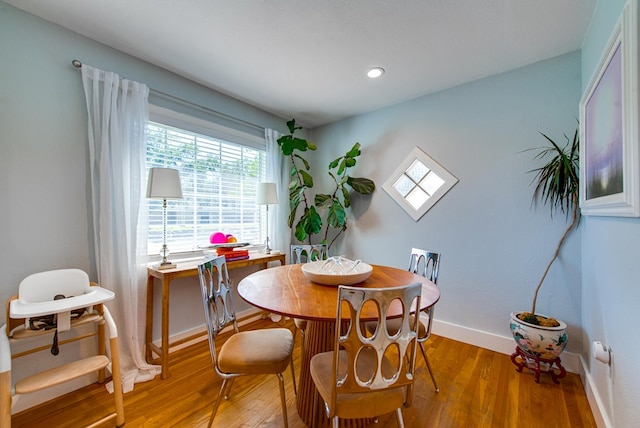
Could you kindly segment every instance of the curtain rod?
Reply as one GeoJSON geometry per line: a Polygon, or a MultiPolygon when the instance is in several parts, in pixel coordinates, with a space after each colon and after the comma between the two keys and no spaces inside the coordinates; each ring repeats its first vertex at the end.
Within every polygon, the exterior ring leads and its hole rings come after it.
{"type": "MultiPolygon", "coordinates": [[[[192,102],[188,101],[167,93],[154,89],[150,88],[150,92],[154,94],[171,100],[190,107],[194,107],[224,119],[248,126],[257,130],[264,131],[265,127],[232,116],[192,102]]],[[[80,69],[83,65],[81,61],[74,59],[71,63],[76,68],[80,69]]]]}

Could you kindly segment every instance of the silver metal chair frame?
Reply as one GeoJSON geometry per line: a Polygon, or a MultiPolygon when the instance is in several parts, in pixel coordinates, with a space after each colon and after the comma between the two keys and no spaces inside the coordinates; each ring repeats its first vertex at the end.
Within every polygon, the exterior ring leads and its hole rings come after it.
{"type": "Polygon", "coordinates": [[[293,244],[291,247],[290,259],[290,263],[293,264],[322,260],[326,260],[328,251],[327,244],[293,244]]]}
{"type": "MultiPolygon", "coordinates": [[[[292,244],[290,250],[290,263],[295,264],[316,261],[328,259],[328,251],[327,244],[292,244]]],[[[300,331],[303,347],[304,345],[304,338],[306,326],[306,320],[298,319],[294,319],[294,341],[298,331],[300,331]]]]}
{"type": "MultiPolygon", "coordinates": [[[[439,266],[441,254],[417,248],[412,248],[411,253],[408,271],[413,273],[422,275],[437,285],[438,279],[439,266]]],[[[419,336],[418,341],[422,355],[435,388],[436,392],[440,392],[439,391],[432,369],[423,344],[430,338],[431,334],[433,319],[434,308],[433,306],[421,312],[427,317],[428,321],[421,321],[425,328],[426,332],[424,336],[419,336]]]]}
{"type": "MultiPolygon", "coordinates": [[[[198,270],[203,301],[210,353],[214,370],[223,380],[222,384],[207,427],[211,427],[223,396],[227,399],[235,378],[247,374],[239,373],[227,373],[220,370],[218,364],[218,355],[216,350],[215,339],[222,329],[233,324],[234,334],[243,334],[239,330],[233,305],[231,288],[226,261],[224,255],[208,259],[203,263],[198,265],[198,270]]],[[[287,409],[283,377],[281,373],[276,373],[279,383],[284,426],[288,426],[287,409]]],[[[295,394],[297,395],[293,357],[291,356],[290,364],[295,394]]]]}
{"type": "MultiPolygon", "coordinates": [[[[339,418],[335,413],[338,394],[358,394],[394,388],[406,388],[404,397],[404,407],[408,407],[412,404],[418,324],[418,318],[410,315],[412,311],[420,307],[422,284],[416,283],[400,287],[378,288],[366,288],[346,286],[339,286],[333,358],[331,403],[325,403],[326,416],[332,419],[334,428],[338,428],[339,418]],[[363,305],[372,301],[377,307],[380,315],[375,332],[371,335],[367,335],[364,323],[360,318],[363,305]],[[387,328],[386,313],[394,300],[401,300],[403,307],[402,321],[400,329],[391,335],[387,328]],[[370,357],[375,352],[374,358],[367,358],[374,362],[373,373],[360,373],[359,359],[366,354],[370,357]],[[394,347],[398,350],[398,362],[390,365],[385,352],[394,347]],[[349,364],[345,368],[340,366],[340,354],[345,352],[347,352],[349,364]],[[347,326],[341,326],[345,321],[348,317],[347,326]],[[390,367],[394,370],[391,374],[387,371],[390,367]]],[[[396,408],[396,415],[399,427],[404,427],[401,407],[396,408]]],[[[318,409],[314,402],[314,412],[318,409]]],[[[313,421],[318,420],[314,414],[313,421]]]]}

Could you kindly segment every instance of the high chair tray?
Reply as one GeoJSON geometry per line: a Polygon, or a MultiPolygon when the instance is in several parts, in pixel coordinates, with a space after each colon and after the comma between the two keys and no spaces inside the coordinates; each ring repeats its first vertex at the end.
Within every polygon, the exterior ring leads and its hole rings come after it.
{"type": "Polygon", "coordinates": [[[67,312],[106,302],[114,299],[115,295],[112,291],[97,286],[93,286],[89,291],[82,295],[74,296],[63,299],[41,302],[29,302],[19,299],[14,300],[10,302],[10,316],[13,318],[26,318],[51,314],[67,312]]]}

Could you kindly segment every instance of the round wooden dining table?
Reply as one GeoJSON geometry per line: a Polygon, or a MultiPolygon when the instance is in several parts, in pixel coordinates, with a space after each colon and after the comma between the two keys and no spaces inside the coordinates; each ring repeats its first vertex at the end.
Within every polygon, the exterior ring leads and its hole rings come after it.
{"type": "MultiPolygon", "coordinates": [[[[319,409],[316,413],[318,420],[313,424],[313,406],[316,390],[309,371],[311,357],[318,353],[333,350],[334,343],[338,290],[337,286],[318,284],[307,279],[301,269],[302,264],[295,264],[274,267],[253,273],[241,280],[237,287],[238,294],[247,302],[266,311],[293,318],[308,320],[303,349],[298,387],[297,407],[298,413],[307,426],[330,426],[330,422],[324,413],[322,399],[318,398],[315,402],[319,409]]],[[[365,288],[377,288],[402,286],[419,282],[422,286],[421,311],[435,305],[439,299],[440,293],[436,285],[424,277],[401,269],[386,266],[372,265],[372,273],[366,281],[353,285],[365,288]]],[[[340,426],[349,427],[361,427],[369,424],[370,420],[349,419],[340,421],[340,426]]],[[[401,314],[401,309],[397,307],[397,314],[393,313],[393,306],[388,316],[401,314]]],[[[370,315],[370,319],[377,319],[378,314],[373,311],[370,315]]],[[[369,317],[364,313],[363,318],[369,317]]]]}

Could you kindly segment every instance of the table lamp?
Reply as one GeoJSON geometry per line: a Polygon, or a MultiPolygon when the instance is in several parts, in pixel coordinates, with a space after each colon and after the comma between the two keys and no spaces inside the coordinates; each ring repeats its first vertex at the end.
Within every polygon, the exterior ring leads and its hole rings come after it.
{"type": "Polygon", "coordinates": [[[163,199],[163,245],[161,250],[162,260],[159,266],[156,266],[156,269],[167,269],[177,267],[166,258],[169,253],[166,243],[167,217],[167,199],[182,199],[182,193],[179,172],[178,170],[169,168],[150,168],[149,173],[146,198],[153,199],[163,199]]]}
{"type": "Polygon", "coordinates": [[[278,204],[278,199],[276,187],[275,183],[265,182],[258,183],[256,197],[256,203],[259,205],[266,205],[266,243],[265,254],[271,254],[271,249],[269,245],[268,229],[269,219],[268,215],[269,209],[269,204],[278,204]]]}

